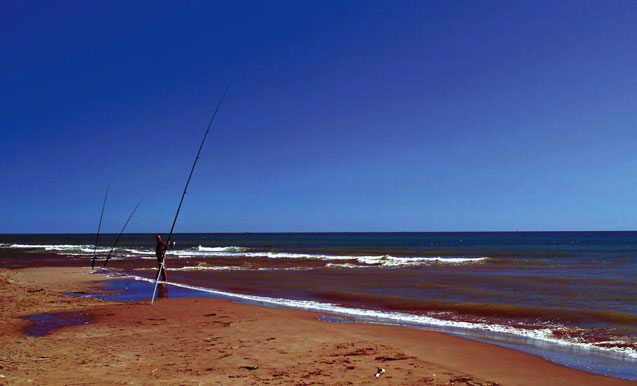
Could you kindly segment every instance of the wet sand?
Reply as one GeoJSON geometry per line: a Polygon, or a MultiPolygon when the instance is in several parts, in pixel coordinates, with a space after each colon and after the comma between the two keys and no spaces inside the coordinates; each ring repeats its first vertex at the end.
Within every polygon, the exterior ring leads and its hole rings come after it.
{"type": "Polygon", "coordinates": [[[200,298],[181,298],[159,299],[153,306],[147,301],[132,303],[109,302],[93,298],[64,295],[64,293],[90,291],[88,282],[104,279],[102,275],[90,275],[87,268],[55,268],[41,267],[16,270],[0,269],[0,385],[45,384],[49,385],[94,384],[212,385],[311,384],[342,385],[356,384],[433,385],[637,385],[637,382],[595,375],[553,364],[535,356],[442,333],[399,327],[350,323],[318,321],[319,313],[245,305],[222,299],[200,298]],[[56,317],[69,324],[53,330],[42,336],[26,336],[34,322],[23,317],[54,312],[56,317]],[[387,371],[379,378],[373,377],[379,367],[387,371]]]}

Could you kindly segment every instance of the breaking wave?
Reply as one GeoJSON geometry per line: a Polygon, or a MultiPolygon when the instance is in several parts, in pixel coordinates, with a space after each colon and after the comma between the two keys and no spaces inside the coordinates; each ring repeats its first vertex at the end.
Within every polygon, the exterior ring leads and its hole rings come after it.
{"type": "Polygon", "coordinates": [[[246,251],[249,249],[248,248],[232,246],[224,247],[204,247],[200,245],[197,249],[198,251],[209,252],[239,252],[246,251]]]}
{"type": "MultiPolygon", "coordinates": [[[[400,257],[388,255],[372,255],[368,256],[346,255],[334,255],[303,253],[281,252],[258,251],[248,252],[246,248],[230,247],[200,247],[196,250],[175,250],[168,253],[170,255],[181,258],[200,257],[237,257],[279,259],[307,259],[331,261],[342,261],[351,260],[369,266],[383,266],[387,267],[415,265],[444,264],[462,264],[483,262],[489,259],[488,257],[444,257],[440,256],[434,257],[400,257]]],[[[352,267],[361,267],[361,265],[352,265],[352,267]]]]}
{"type": "MultiPolygon", "coordinates": [[[[338,255],[271,251],[255,251],[249,248],[234,246],[213,246],[209,247],[200,245],[198,247],[186,249],[170,249],[166,255],[170,258],[249,258],[322,260],[330,262],[325,266],[342,268],[381,267],[392,267],[443,264],[468,264],[484,262],[490,258],[487,257],[453,256],[430,256],[426,257],[414,256],[369,255],[365,256],[353,255],[338,255]],[[340,261],[343,263],[330,263],[333,261],[340,261]]],[[[0,248],[31,249],[50,251],[57,251],[68,255],[81,256],[89,256],[93,254],[93,245],[51,245],[29,244],[0,244],[0,248]]],[[[114,249],[113,258],[119,259],[126,258],[155,259],[155,253],[154,248],[141,248],[119,247],[114,249]]],[[[111,249],[103,246],[97,248],[97,253],[107,253],[111,249]]]]}
{"type": "MultiPolygon", "coordinates": [[[[89,249],[92,254],[94,246],[90,245],[67,245],[61,244],[57,245],[53,244],[15,244],[5,243],[0,245],[1,248],[31,249],[41,249],[49,251],[89,251],[89,249]]],[[[102,251],[104,247],[100,247],[97,251],[102,251]]]]}
{"type": "Polygon", "coordinates": [[[170,271],[200,271],[213,270],[217,271],[238,270],[243,270],[243,268],[242,267],[234,266],[209,266],[202,265],[198,266],[187,266],[176,268],[170,268],[170,271]]]}

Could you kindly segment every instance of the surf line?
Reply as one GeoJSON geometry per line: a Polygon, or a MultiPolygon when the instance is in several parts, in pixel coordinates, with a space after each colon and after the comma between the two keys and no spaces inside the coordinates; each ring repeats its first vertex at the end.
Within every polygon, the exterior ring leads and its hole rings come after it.
{"type": "MultiPolygon", "coordinates": [[[[595,346],[585,342],[571,341],[553,337],[549,329],[543,329],[531,331],[518,330],[514,327],[496,324],[486,324],[438,319],[431,316],[407,314],[400,312],[383,311],[371,309],[351,308],[333,303],[312,301],[313,300],[295,300],[283,298],[276,298],[228,292],[220,290],[168,281],[162,283],[172,286],[205,293],[219,297],[272,307],[276,307],[305,310],[315,312],[321,312],[353,318],[356,323],[364,323],[402,326],[412,328],[422,328],[437,331],[456,333],[469,337],[471,331],[516,337],[520,339],[529,339],[533,342],[532,347],[547,343],[563,347],[570,347],[602,355],[609,354],[621,355],[629,360],[637,360],[637,351],[630,349],[624,350],[595,346]]],[[[117,273],[104,269],[101,273],[105,273],[111,277],[119,279],[130,279],[150,283],[154,283],[153,279],[126,273],[117,273]]],[[[547,358],[540,354],[534,354],[543,358],[547,358]]]]}
{"type": "Polygon", "coordinates": [[[123,226],[123,227],[112,246],[107,256],[103,265],[105,268],[110,259],[113,251],[116,246],[126,227],[129,222],[135,213],[137,209],[141,203],[143,199],[140,199],[140,200],[135,207],[123,226]]]}
{"type": "Polygon", "coordinates": [[[91,269],[94,269],[96,257],[96,251],[99,238],[102,221],[105,205],[109,191],[110,187],[108,185],[105,195],[101,212],[97,231],[92,261],[91,265],[91,269]]]}
{"type": "MultiPolygon", "coordinates": [[[[183,192],[177,209],[167,241],[167,246],[170,246],[170,244],[174,229],[190,182],[198,160],[207,137],[214,120],[225,97],[230,86],[230,84],[228,84],[225,89],[209,122],[207,129],[204,135],[192,167],[183,192]]],[[[161,258],[161,263],[155,278],[155,284],[151,301],[152,305],[154,302],[161,273],[165,268],[166,254],[168,247],[163,250],[161,258]]]]}

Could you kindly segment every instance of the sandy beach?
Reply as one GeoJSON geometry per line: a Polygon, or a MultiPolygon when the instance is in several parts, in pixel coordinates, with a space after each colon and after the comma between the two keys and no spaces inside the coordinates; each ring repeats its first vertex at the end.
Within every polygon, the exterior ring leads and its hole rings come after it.
{"type": "Polygon", "coordinates": [[[15,270],[1,269],[0,274],[1,318],[0,385],[37,384],[41,385],[126,384],[198,385],[213,384],[311,384],[344,385],[348,384],[439,385],[635,385],[635,382],[600,376],[553,364],[533,355],[436,332],[401,327],[320,321],[317,313],[240,304],[225,299],[195,298],[160,299],[153,306],[147,301],[124,303],[67,295],[63,293],[87,291],[92,281],[103,279],[102,275],[91,275],[86,268],[41,267],[15,270]],[[24,333],[32,331],[33,323],[26,316],[53,313],[61,317],[72,314],[77,322],[53,330],[46,336],[29,336],[24,333]],[[382,376],[375,378],[378,367],[386,370],[382,376]]]}

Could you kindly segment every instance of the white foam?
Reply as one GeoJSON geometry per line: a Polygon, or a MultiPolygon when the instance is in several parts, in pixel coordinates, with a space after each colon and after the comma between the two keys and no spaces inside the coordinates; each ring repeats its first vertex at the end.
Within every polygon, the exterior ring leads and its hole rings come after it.
{"type": "Polygon", "coordinates": [[[133,254],[140,255],[155,255],[155,251],[145,250],[141,250],[129,248],[124,248],[120,250],[123,251],[133,254]]]}
{"type": "Polygon", "coordinates": [[[56,245],[26,244],[2,244],[2,248],[9,248],[30,249],[34,249],[57,250],[75,250],[88,249],[92,252],[93,246],[87,245],[70,245],[62,244],[56,245]]]}
{"type": "Polygon", "coordinates": [[[330,263],[326,264],[326,267],[343,268],[365,268],[365,266],[363,266],[347,263],[330,263]]]}
{"type": "Polygon", "coordinates": [[[185,267],[175,268],[170,268],[171,271],[197,271],[202,270],[200,271],[211,270],[244,270],[244,268],[235,266],[183,266],[185,267]]]}
{"type": "MultiPolygon", "coordinates": [[[[88,253],[92,254],[94,252],[93,248],[80,248],[80,251],[84,253],[88,253]]],[[[102,248],[98,247],[95,251],[97,253],[105,253],[111,250],[108,248],[102,248]]]]}
{"type": "Polygon", "coordinates": [[[394,266],[417,265],[444,264],[454,264],[475,263],[488,260],[488,257],[478,257],[474,258],[470,257],[396,257],[387,255],[385,256],[362,256],[357,258],[357,262],[373,265],[394,266]]]}
{"type": "Polygon", "coordinates": [[[208,252],[239,252],[248,250],[248,248],[232,246],[222,247],[204,247],[200,245],[199,245],[197,250],[199,251],[208,252]]]}
{"type": "MultiPolygon", "coordinates": [[[[169,270],[174,271],[294,271],[311,270],[317,268],[311,267],[261,267],[239,266],[215,266],[199,265],[197,266],[185,266],[174,268],[168,268],[169,270]]],[[[135,268],[132,270],[139,271],[143,271],[154,270],[157,268],[135,268]]]]}
{"type": "Polygon", "coordinates": [[[318,267],[285,267],[287,268],[279,267],[260,267],[256,269],[259,271],[297,271],[310,270],[320,268],[318,267]]]}
{"type": "MultiPolygon", "coordinates": [[[[247,248],[233,246],[207,247],[199,245],[196,249],[176,250],[170,250],[166,253],[168,258],[192,258],[223,257],[283,259],[310,259],[332,261],[354,260],[363,265],[351,265],[347,268],[361,268],[366,266],[376,266],[391,267],[438,264],[470,264],[486,261],[489,257],[400,257],[388,255],[371,255],[367,256],[347,255],[335,255],[285,252],[251,251],[247,248]]],[[[42,249],[54,251],[67,251],[71,255],[93,254],[93,246],[88,245],[52,245],[18,244],[0,244],[4,248],[42,249]]],[[[122,248],[115,248],[114,254],[123,257],[147,259],[155,259],[155,251],[150,249],[122,248]]],[[[107,253],[110,248],[98,247],[97,253],[107,253]]],[[[328,266],[340,266],[329,263],[328,266]]]]}
{"type": "Polygon", "coordinates": [[[374,255],[366,256],[344,255],[334,255],[280,252],[243,252],[232,250],[236,247],[219,247],[209,248],[200,246],[198,251],[190,250],[178,250],[169,252],[168,256],[174,256],[179,258],[202,257],[245,257],[279,259],[303,259],[334,260],[355,260],[362,264],[382,266],[426,265],[431,264],[457,264],[476,263],[485,261],[489,259],[488,257],[399,257],[388,255],[374,255]]]}
{"type": "MultiPolygon", "coordinates": [[[[68,251],[70,255],[74,255],[93,254],[95,246],[89,245],[80,245],[58,244],[0,244],[0,247],[5,248],[28,249],[41,249],[53,251],[68,251]]],[[[127,252],[130,254],[154,255],[154,251],[141,250],[129,248],[114,248],[115,253],[127,252]]],[[[95,252],[98,253],[106,253],[110,251],[111,247],[98,246],[95,252]]]]}
{"type": "MultiPolygon", "coordinates": [[[[331,303],[326,303],[313,301],[285,299],[233,293],[172,282],[165,282],[174,286],[208,293],[220,296],[275,306],[322,312],[353,317],[376,323],[406,325],[417,327],[429,327],[446,328],[454,330],[481,331],[493,333],[504,334],[533,339],[558,345],[576,347],[583,349],[593,349],[620,354],[637,360],[637,351],[631,348],[609,347],[601,347],[594,344],[558,338],[554,336],[555,327],[540,329],[525,329],[495,324],[466,322],[437,319],[429,316],[355,308],[350,308],[331,303]]],[[[135,276],[130,276],[136,280],[154,283],[153,279],[135,276]]]]}

